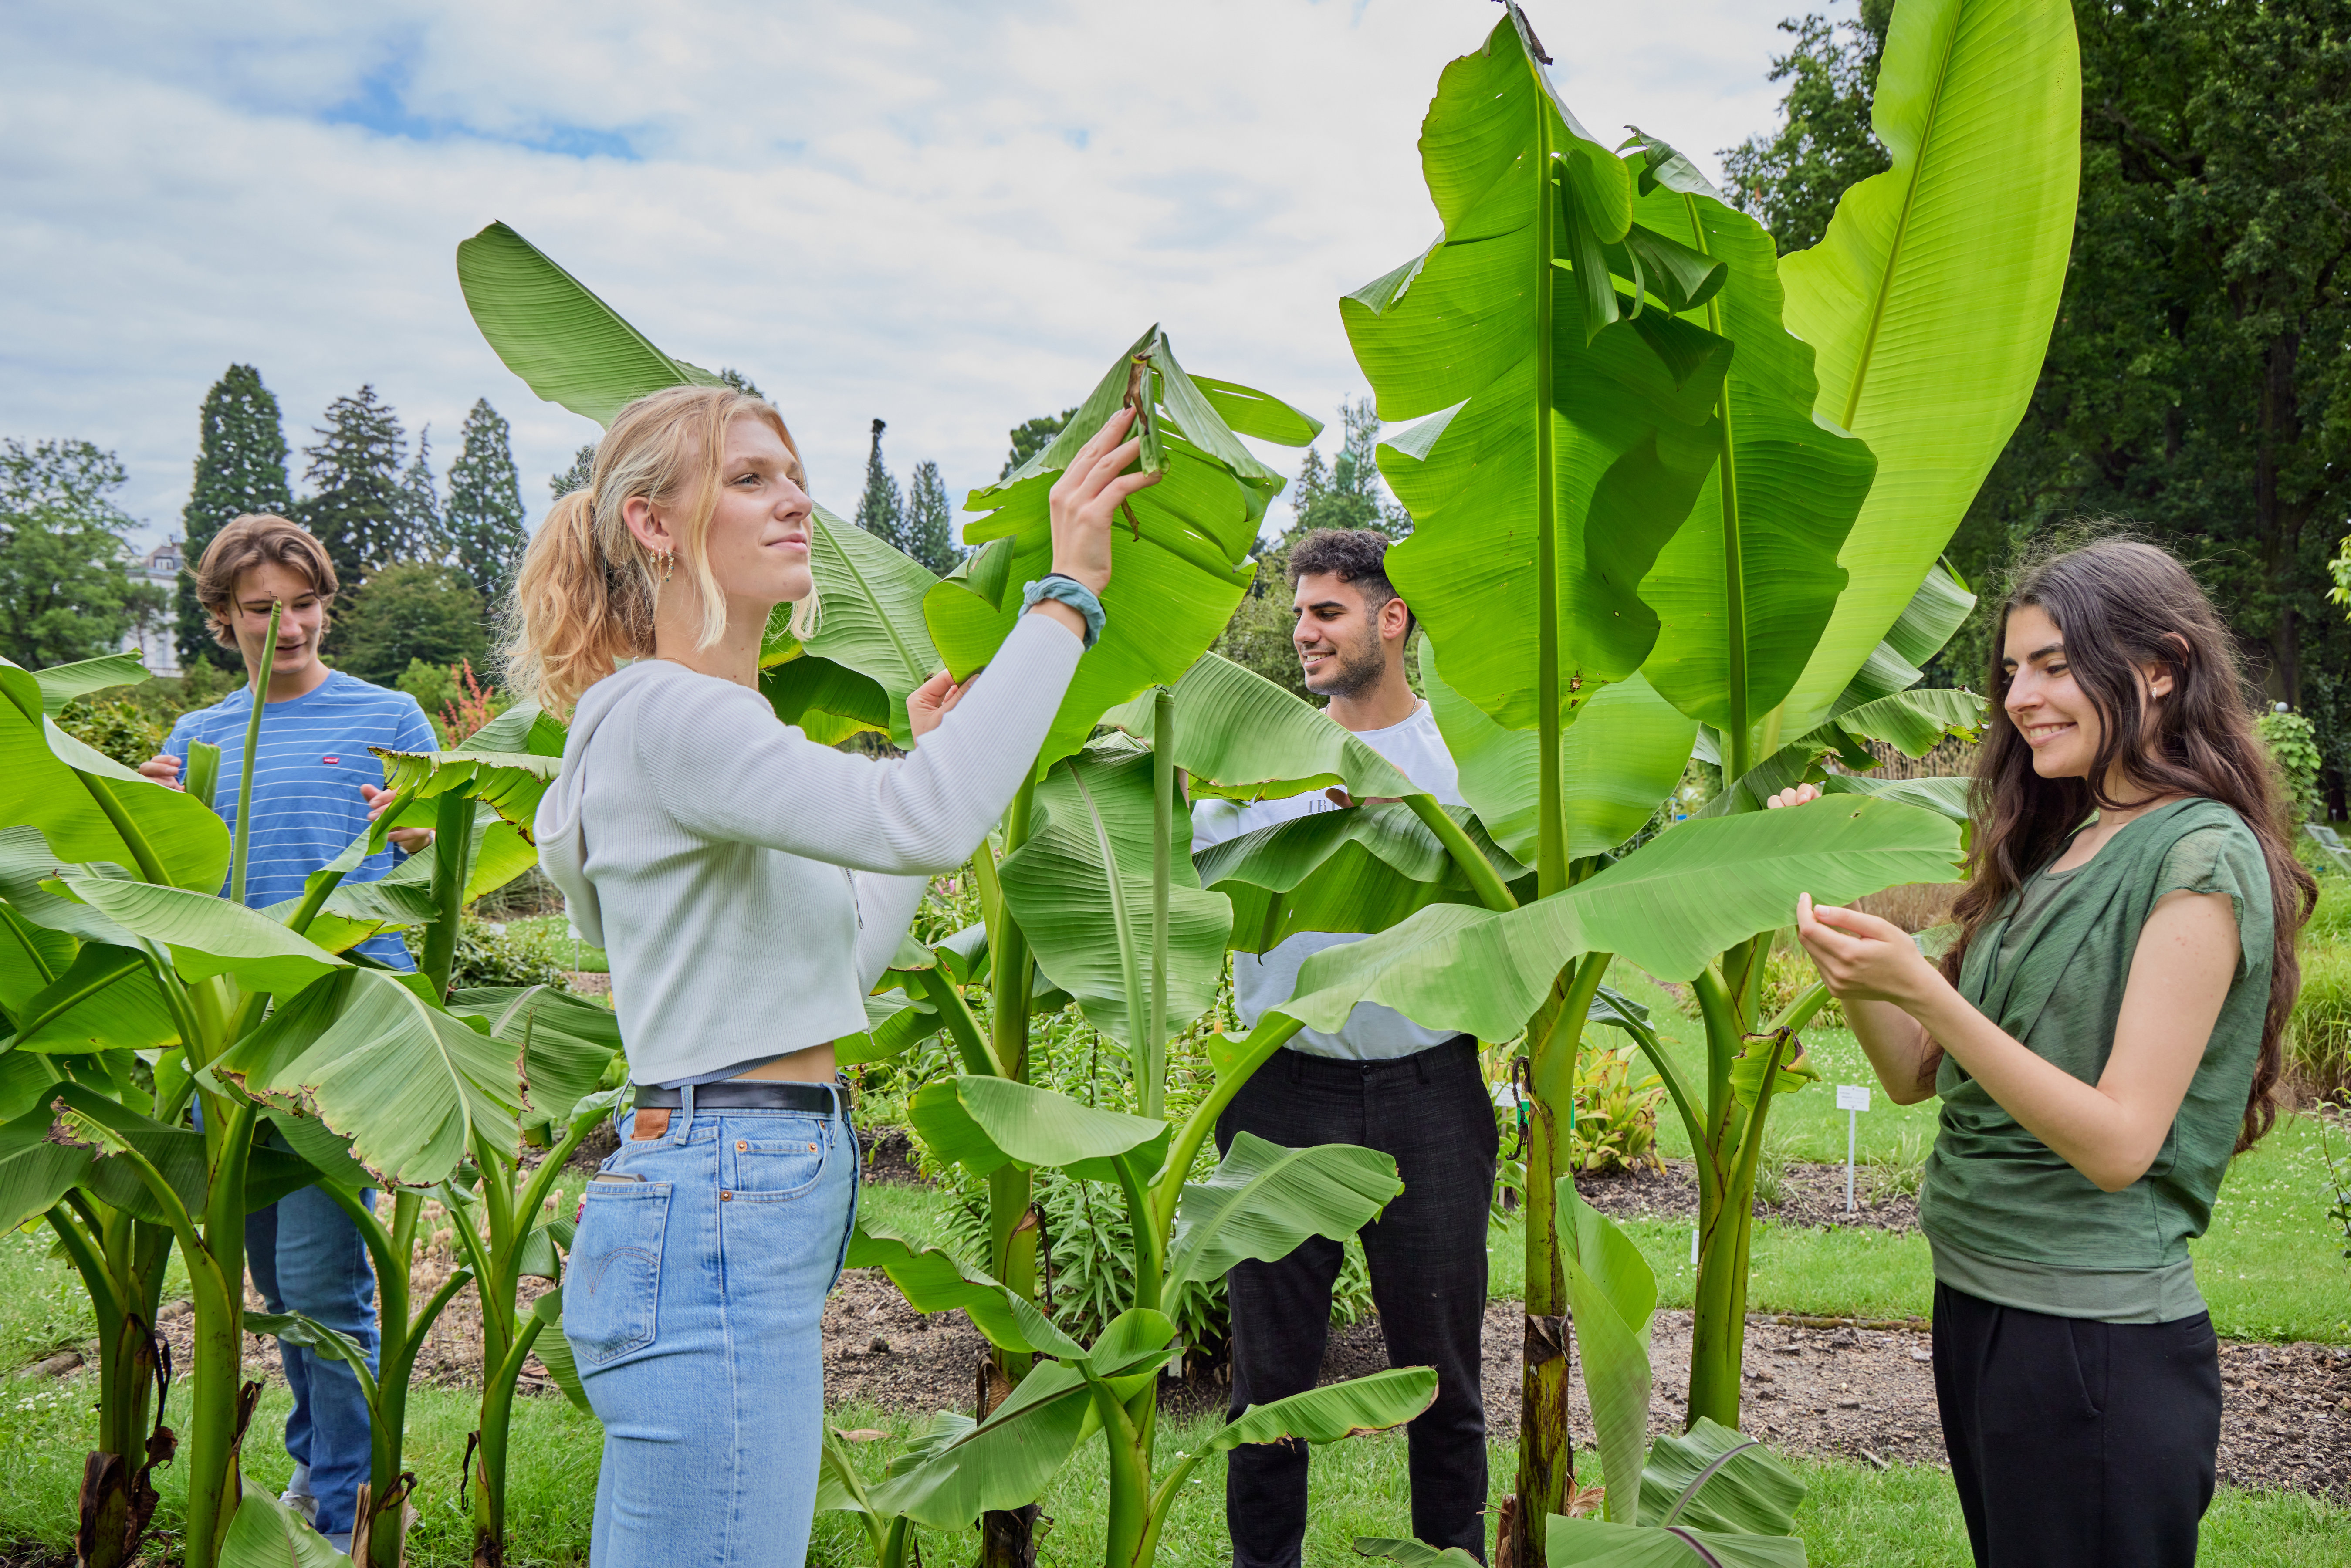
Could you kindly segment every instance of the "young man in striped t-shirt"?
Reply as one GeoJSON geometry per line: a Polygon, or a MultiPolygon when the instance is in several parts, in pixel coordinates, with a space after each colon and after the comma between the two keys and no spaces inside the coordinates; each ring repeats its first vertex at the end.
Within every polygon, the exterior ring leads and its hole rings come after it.
{"type": "MultiPolygon", "coordinates": [[[[241,650],[249,684],[214,706],[182,716],[160,755],[141,768],[145,775],[176,786],[192,742],[207,741],[222,748],[214,809],[235,821],[255,674],[266,671],[267,692],[255,761],[246,903],[263,908],[300,895],[307,877],[338,855],[368,824],[383,774],[371,747],[432,751],[437,739],[415,699],[329,669],[318,656],[337,579],[327,552],[311,535],[283,517],[246,515],[225,525],[207,548],[197,569],[197,591],[220,643],[241,650]],[[284,605],[275,650],[264,648],[273,603],[284,605]]],[[[340,1331],[366,1347],[372,1366],[378,1342],[372,1269],[356,1226],[332,1200],[315,1186],[292,1195],[246,1218],[246,1247],[253,1281],[272,1312],[297,1312],[340,1331]]],[[[358,1488],[370,1474],[370,1419],[356,1375],[346,1364],[280,1341],[281,1356],[294,1401],[285,1443],[298,1468],[286,1498],[342,1550],[348,1550],[358,1488]]],[[[431,839],[430,831],[394,829],[390,848],[360,862],[346,881],[375,881],[431,839]]],[[[360,944],[355,951],[400,970],[414,967],[399,936],[385,934],[360,944]]]]}

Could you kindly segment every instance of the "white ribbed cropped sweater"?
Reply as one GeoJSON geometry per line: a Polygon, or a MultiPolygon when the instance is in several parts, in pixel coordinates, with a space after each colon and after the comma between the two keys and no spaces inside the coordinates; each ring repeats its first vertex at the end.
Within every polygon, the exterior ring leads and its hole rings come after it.
{"type": "Polygon", "coordinates": [[[864,1030],[863,997],[886,968],[930,875],[959,867],[1001,815],[1034,759],[1083,650],[1078,637],[1049,616],[1023,615],[974,687],[905,759],[879,761],[821,747],[781,721],[757,691],[662,660],[645,660],[592,686],[577,706],[559,777],[541,800],[535,824],[542,862],[585,937],[605,948],[634,1082],[672,1082],[864,1030]]]}

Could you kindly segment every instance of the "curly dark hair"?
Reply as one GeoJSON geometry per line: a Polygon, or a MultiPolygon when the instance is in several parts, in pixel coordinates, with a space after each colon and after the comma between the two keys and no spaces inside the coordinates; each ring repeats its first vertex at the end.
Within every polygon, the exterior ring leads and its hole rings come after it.
{"type": "MultiPolygon", "coordinates": [[[[1368,613],[1375,616],[1387,601],[1399,597],[1384,570],[1384,556],[1390,540],[1375,530],[1323,528],[1308,532],[1290,548],[1286,571],[1292,589],[1303,576],[1328,573],[1360,590],[1368,613]]],[[[1410,635],[1416,622],[1407,603],[1406,637],[1410,635]]]]}

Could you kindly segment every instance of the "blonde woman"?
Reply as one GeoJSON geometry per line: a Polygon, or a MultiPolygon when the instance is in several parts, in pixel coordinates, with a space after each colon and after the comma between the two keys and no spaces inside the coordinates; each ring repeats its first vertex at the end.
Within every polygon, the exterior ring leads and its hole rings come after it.
{"type": "Polygon", "coordinates": [[[931,874],[960,865],[1010,801],[1100,622],[1113,513],[1152,476],[1121,475],[1138,451],[1118,414],[1081,450],[1050,494],[1054,572],[1027,587],[1025,613],[977,686],[936,675],[908,699],[915,752],[880,763],[819,746],[778,719],[755,685],[763,630],[780,603],[805,630],[816,611],[805,481],[792,437],[772,406],[726,389],[674,388],[623,409],[599,446],[590,487],[560,499],[529,548],[518,578],[511,682],[572,722],[562,767],[536,816],[543,862],[582,931],[607,949],[634,1088],[623,1144],[590,1185],[565,1283],[564,1322],[590,1400],[606,1427],[590,1553],[599,1568],[681,1563],[799,1566],[810,1538],[823,1416],[820,1314],[850,1236],[859,1158],[831,1041],[864,1028],[862,998],[884,969],[931,874]]]}

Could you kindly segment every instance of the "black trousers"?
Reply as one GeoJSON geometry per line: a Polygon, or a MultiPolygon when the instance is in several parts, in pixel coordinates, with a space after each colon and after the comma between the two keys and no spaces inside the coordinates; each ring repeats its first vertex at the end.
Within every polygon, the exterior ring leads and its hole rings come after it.
{"type": "MultiPolygon", "coordinates": [[[[1432,1365],[1438,1376],[1436,1402],[1407,1427],[1413,1533],[1435,1548],[1461,1547],[1482,1560],[1488,1473],[1480,1382],[1480,1340],[1488,1276],[1487,1228],[1498,1150],[1497,1125],[1472,1040],[1465,1036],[1406,1058],[1360,1064],[1282,1050],[1247,1083],[1218,1121],[1220,1150],[1241,1130],[1286,1147],[1352,1143],[1393,1155],[1405,1188],[1361,1235],[1391,1365],[1432,1365]]],[[[1326,1348],[1332,1289],[1343,1261],[1342,1244],[1314,1237],[1277,1262],[1242,1262],[1228,1275],[1232,1323],[1232,1414],[1314,1387],[1326,1348]]],[[[1308,1453],[1304,1444],[1276,1443],[1235,1448],[1228,1465],[1228,1520],[1237,1568],[1296,1568],[1306,1522],[1308,1453]]]]}
{"type": "Polygon", "coordinates": [[[2213,1495],[2221,1411],[2217,1340],[2208,1314],[2156,1324],[2113,1324],[1997,1305],[1938,1283],[1935,1293],[1933,1364],[1945,1441],[1978,1568],[2188,1568],[2196,1559],[2199,1523],[2213,1495]]]}

